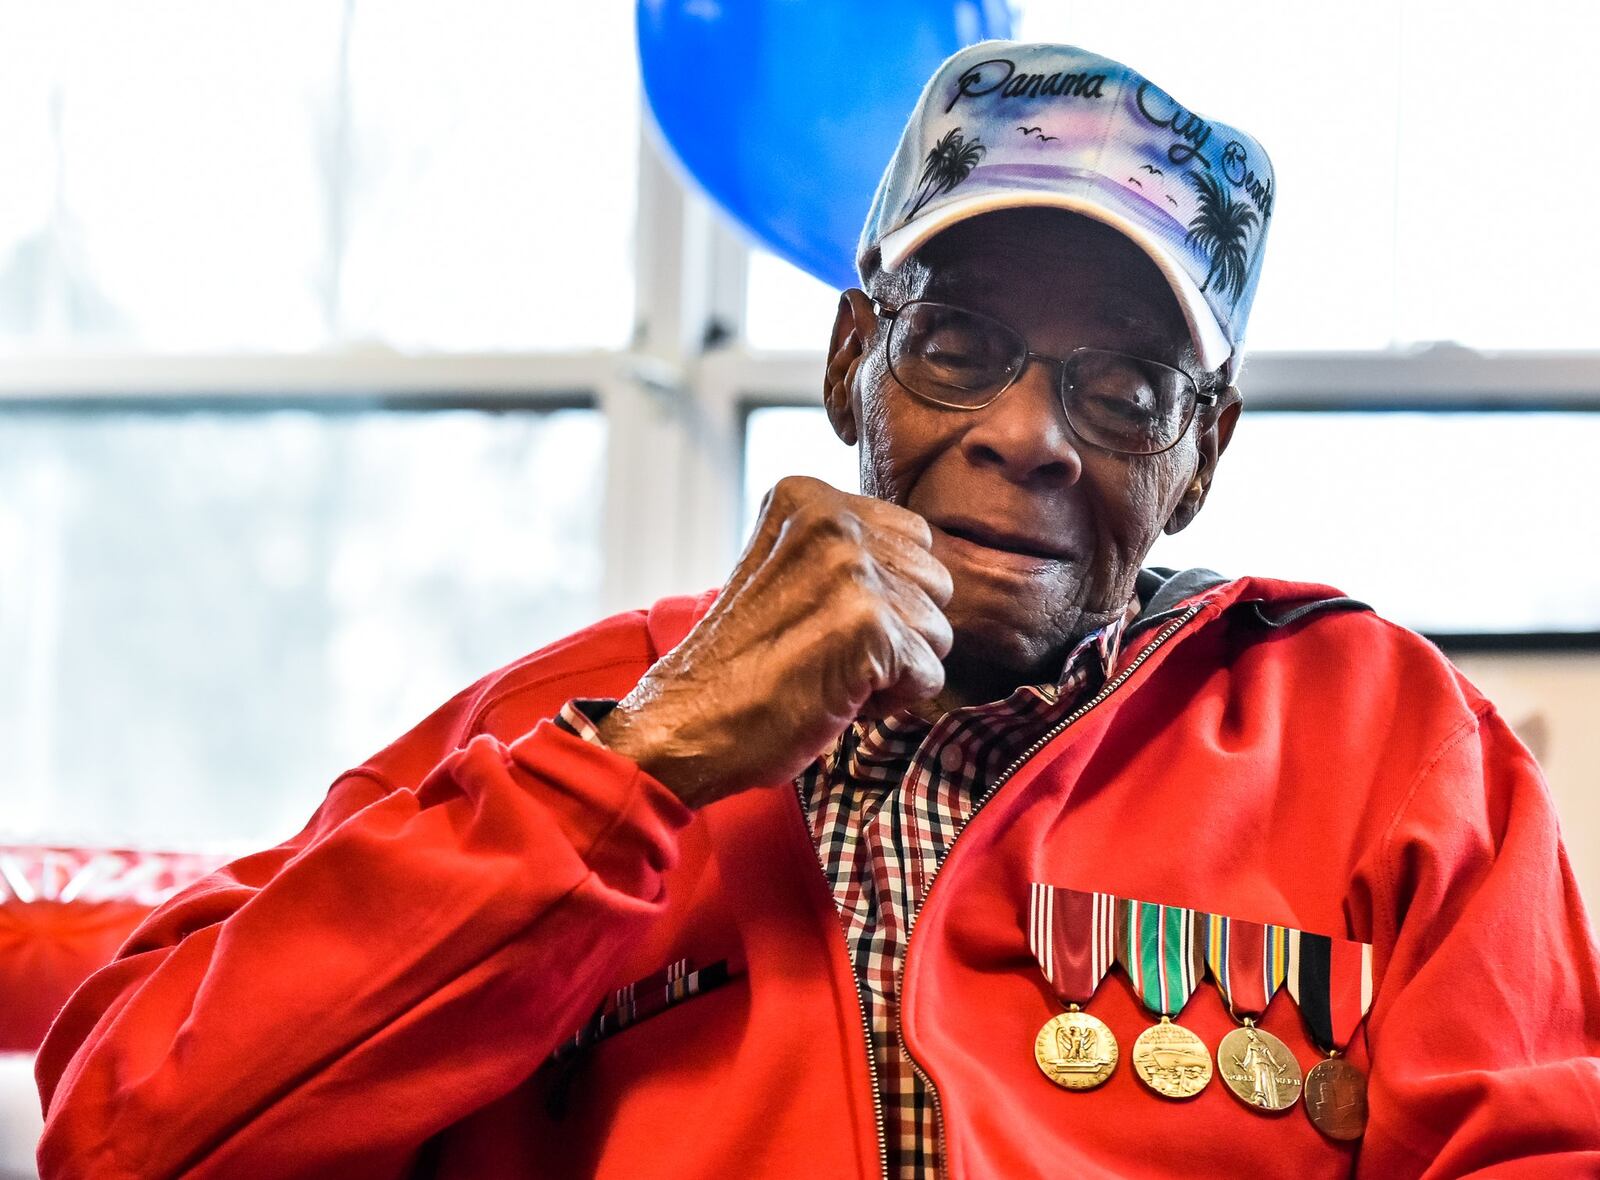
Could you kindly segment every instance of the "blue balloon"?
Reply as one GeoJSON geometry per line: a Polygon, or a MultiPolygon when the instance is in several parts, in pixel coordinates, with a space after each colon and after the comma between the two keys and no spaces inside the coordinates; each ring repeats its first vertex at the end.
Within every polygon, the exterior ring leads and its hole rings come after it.
{"type": "Polygon", "coordinates": [[[948,55],[978,39],[1010,36],[1010,15],[1001,0],[638,0],[637,27],[644,90],[663,140],[690,176],[742,228],[776,254],[839,289],[857,283],[853,253],[875,189],[925,82],[948,55]]]}

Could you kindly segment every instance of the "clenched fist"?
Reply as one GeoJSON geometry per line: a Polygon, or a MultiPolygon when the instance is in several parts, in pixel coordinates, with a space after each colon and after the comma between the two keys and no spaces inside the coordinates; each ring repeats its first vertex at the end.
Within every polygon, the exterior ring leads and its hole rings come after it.
{"type": "Polygon", "coordinates": [[[932,534],[925,519],[892,503],[841,492],[814,478],[786,477],[767,494],[753,537],[709,612],[677,647],[656,663],[600,726],[600,737],[612,750],[628,756],[694,808],[753,786],[790,780],[821,754],[858,715],[880,716],[934,697],[944,686],[943,658],[951,651],[952,633],[942,609],[953,591],[949,572],[931,553],[932,534]]]}

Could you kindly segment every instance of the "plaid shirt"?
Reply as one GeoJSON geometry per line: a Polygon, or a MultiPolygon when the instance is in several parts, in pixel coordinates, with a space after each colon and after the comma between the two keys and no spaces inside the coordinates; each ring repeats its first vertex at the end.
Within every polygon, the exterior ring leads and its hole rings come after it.
{"type": "MultiPolygon", "coordinates": [[[[857,720],[795,781],[823,868],[838,906],[872,1036],[872,1052],[883,1109],[887,1173],[896,1180],[921,1180],[939,1175],[940,1142],[933,1097],[901,1047],[898,1032],[898,987],[912,919],[952,842],[986,788],[1037,739],[1104,684],[1116,666],[1125,629],[1139,609],[1135,598],[1124,614],[1084,638],[1069,655],[1057,683],[1021,686],[1003,700],[954,710],[931,722],[903,710],[881,720],[857,720]]],[[[563,706],[557,722],[598,745],[596,725],[614,702],[577,700],[563,706]]]]}

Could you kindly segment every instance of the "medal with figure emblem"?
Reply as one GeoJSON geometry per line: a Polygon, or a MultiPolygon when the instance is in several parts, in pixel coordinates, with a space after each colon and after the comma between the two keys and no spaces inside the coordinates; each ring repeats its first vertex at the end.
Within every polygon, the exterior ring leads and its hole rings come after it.
{"type": "Polygon", "coordinates": [[[1117,919],[1117,956],[1144,1007],[1160,1016],[1160,1022],[1140,1033],[1130,1054],[1136,1074],[1153,1092],[1172,1099],[1191,1099],[1205,1089],[1213,1073],[1211,1057],[1203,1041],[1190,1030],[1172,1022],[1171,1017],[1181,1011],[1201,979],[1204,971],[1203,916],[1187,909],[1143,902],[1121,901],[1117,919]]]}
{"type": "Polygon", "coordinates": [[[1243,1025],[1224,1036],[1217,1053],[1217,1071],[1230,1092],[1253,1110],[1265,1113],[1288,1111],[1300,1098],[1303,1084],[1302,1070],[1292,1051],[1282,1040],[1255,1025],[1287,977],[1290,930],[1211,914],[1206,921],[1206,962],[1232,1016],[1243,1025]]]}
{"type": "Polygon", "coordinates": [[[1053,990],[1068,1010],[1049,1019],[1035,1037],[1034,1060],[1048,1079],[1067,1090],[1080,1091],[1099,1087],[1112,1075],[1119,1058],[1119,1046],[1107,1025],[1080,1008],[1089,1001],[1114,960],[1115,899],[1109,895],[1034,884],[1030,901],[1030,946],[1053,990]]]}
{"type": "Polygon", "coordinates": [[[1301,1069],[1291,1050],[1281,1040],[1247,1020],[1242,1027],[1227,1034],[1219,1046],[1217,1058],[1219,1073],[1230,1092],[1251,1108],[1266,1113],[1276,1113],[1288,1110],[1299,1100],[1303,1084],[1301,1069]]]}
{"type": "Polygon", "coordinates": [[[1287,980],[1312,1040],[1328,1057],[1311,1068],[1305,1079],[1305,1106],[1311,1122],[1323,1135],[1342,1142],[1362,1138],[1367,1120],[1366,1078],[1360,1069],[1340,1055],[1367,1014],[1372,998],[1372,958],[1370,945],[1301,932],[1293,941],[1287,980]]]}

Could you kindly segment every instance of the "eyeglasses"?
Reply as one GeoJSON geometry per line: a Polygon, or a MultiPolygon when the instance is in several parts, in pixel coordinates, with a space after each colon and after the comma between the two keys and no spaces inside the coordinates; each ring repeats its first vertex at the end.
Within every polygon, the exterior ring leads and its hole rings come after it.
{"type": "Polygon", "coordinates": [[[1216,405],[1218,393],[1201,389],[1188,373],[1163,363],[1109,350],[1081,346],[1059,359],[1030,351],[1024,338],[1008,325],[981,313],[938,302],[915,300],[896,308],[873,299],[879,317],[890,320],[887,349],[889,370],[902,386],[924,401],[951,409],[976,410],[991,404],[1018,380],[1030,357],[1061,367],[1057,390],[1069,425],[1086,442],[1113,452],[1143,455],[1157,454],[1174,446],[1192,421],[1198,404],[1216,405]]]}

